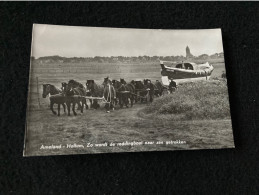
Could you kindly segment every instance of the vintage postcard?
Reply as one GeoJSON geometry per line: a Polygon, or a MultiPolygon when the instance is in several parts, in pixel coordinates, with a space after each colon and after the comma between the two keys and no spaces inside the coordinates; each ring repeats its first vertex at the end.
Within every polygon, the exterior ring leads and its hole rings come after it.
{"type": "Polygon", "coordinates": [[[211,149],[234,148],[234,144],[230,112],[221,29],[187,30],[133,29],[85,27],[33,24],[31,55],[24,151],[24,156],[66,155],[73,154],[128,152],[178,150],[211,149]]]}

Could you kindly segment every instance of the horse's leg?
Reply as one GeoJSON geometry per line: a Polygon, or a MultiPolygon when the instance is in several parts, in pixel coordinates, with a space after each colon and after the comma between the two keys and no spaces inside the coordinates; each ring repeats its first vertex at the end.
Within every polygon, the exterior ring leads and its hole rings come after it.
{"type": "Polygon", "coordinates": [[[159,96],[160,94],[160,98],[163,94],[163,88],[161,88],[160,91],[159,96]]]}
{"type": "Polygon", "coordinates": [[[108,103],[105,103],[104,109],[105,107],[106,111],[108,111],[108,107],[109,107],[108,103]]]}
{"type": "Polygon", "coordinates": [[[115,100],[112,100],[111,103],[111,109],[114,110],[115,110],[115,100]]]}
{"type": "Polygon", "coordinates": [[[119,99],[119,104],[121,109],[123,106],[123,99],[122,94],[119,99]]]}
{"type": "Polygon", "coordinates": [[[135,99],[135,103],[139,102],[138,101],[139,96],[139,92],[136,93],[135,91],[136,94],[135,99]]]}
{"type": "Polygon", "coordinates": [[[110,111],[110,104],[112,103],[106,103],[105,106],[106,112],[109,113],[110,111]]]}
{"type": "Polygon", "coordinates": [[[92,108],[93,104],[93,103],[92,99],[89,99],[90,104],[90,108],[92,108]]]}
{"type": "Polygon", "coordinates": [[[119,100],[119,99],[118,95],[115,100],[115,105],[117,105],[119,100]]]}
{"type": "Polygon", "coordinates": [[[63,102],[62,104],[64,111],[65,114],[66,112],[66,106],[63,102]]]}
{"type": "Polygon", "coordinates": [[[81,106],[79,102],[77,102],[78,108],[77,106],[77,110],[81,110],[81,106]]]}
{"type": "MultiPolygon", "coordinates": [[[[81,113],[83,113],[84,104],[84,100],[82,98],[81,100],[82,103],[81,108],[81,113]]],[[[80,105],[80,100],[78,100],[79,102],[80,105]]]]}
{"type": "Polygon", "coordinates": [[[117,93],[119,94],[117,94],[116,105],[120,105],[121,94],[117,93]]]}
{"type": "Polygon", "coordinates": [[[117,105],[117,98],[114,99],[114,104],[117,105]]]}
{"type": "Polygon", "coordinates": [[[60,116],[60,103],[58,103],[58,116],[60,116]]]}
{"type": "Polygon", "coordinates": [[[93,100],[93,108],[96,109],[100,107],[100,105],[99,105],[97,100],[93,100]]]}
{"type": "Polygon", "coordinates": [[[91,107],[92,108],[96,109],[97,108],[96,105],[96,101],[94,99],[91,107]]]}
{"type": "Polygon", "coordinates": [[[76,103],[74,99],[72,106],[72,110],[75,116],[78,114],[75,112],[75,105],[76,103]]]}
{"type": "Polygon", "coordinates": [[[66,103],[68,112],[68,116],[70,116],[70,110],[71,102],[69,101],[67,102],[66,103]]]}
{"type": "Polygon", "coordinates": [[[130,95],[131,107],[133,107],[134,96],[132,94],[130,95]]]}
{"type": "Polygon", "coordinates": [[[85,105],[86,110],[89,109],[88,104],[87,106],[86,98],[83,98],[83,101],[85,105]]]}
{"type": "Polygon", "coordinates": [[[150,97],[150,101],[152,104],[154,96],[154,95],[151,91],[150,97]]]}
{"type": "Polygon", "coordinates": [[[109,105],[111,110],[114,110],[114,106],[115,100],[116,99],[112,98],[111,99],[110,105],[109,105]]]}
{"type": "Polygon", "coordinates": [[[145,94],[141,93],[140,94],[142,97],[140,97],[140,102],[143,103],[143,96],[145,94]]]}
{"type": "Polygon", "coordinates": [[[129,98],[127,93],[126,95],[125,93],[125,105],[127,109],[128,107],[129,102],[128,98],[129,98]]]}
{"type": "Polygon", "coordinates": [[[54,103],[52,100],[50,103],[50,108],[54,115],[58,114],[54,111],[53,107],[54,103]]]}
{"type": "Polygon", "coordinates": [[[101,107],[99,103],[98,104],[98,100],[96,100],[96,104],[97,108],[100,108],[101,107]]]}
{"type": "Polygon", "coordinates": [[[123,94],[122,97],[122,107],[124,104],[127,108],[127,99],[126,94],[123,94]]]}

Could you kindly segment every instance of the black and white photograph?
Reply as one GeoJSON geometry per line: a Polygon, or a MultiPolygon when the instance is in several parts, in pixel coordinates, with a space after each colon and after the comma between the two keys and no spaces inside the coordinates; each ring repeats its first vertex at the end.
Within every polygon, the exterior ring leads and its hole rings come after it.
{"type": "Polygon", "coordinates": [[[98,153],[131,152],[210,149],[235,148],[234,144],[231,118],[221,29],[197,29],[183,30],[112,28],[34,24],[32,30],[31,54],[24,150],[24,156],[41,156],[98,153]]]}

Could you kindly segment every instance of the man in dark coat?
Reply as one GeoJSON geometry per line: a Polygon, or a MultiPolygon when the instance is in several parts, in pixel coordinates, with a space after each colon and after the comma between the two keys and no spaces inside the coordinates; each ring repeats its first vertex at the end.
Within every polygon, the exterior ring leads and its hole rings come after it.
{"type": "Polygon", "coordinates": [[[176,82],[173,80],[172,79],[169,85],[169,89],[170,93],[174,92],[177,88],[176,82]]]}
{"type": "Polygon", "coordinates": [[[155,91],[154,86],[151,82],[151,80],[147,79],[147,88],[149,89],[150,101],[151,102],[153,102],[154,96],[154,89],[155,91]]]}

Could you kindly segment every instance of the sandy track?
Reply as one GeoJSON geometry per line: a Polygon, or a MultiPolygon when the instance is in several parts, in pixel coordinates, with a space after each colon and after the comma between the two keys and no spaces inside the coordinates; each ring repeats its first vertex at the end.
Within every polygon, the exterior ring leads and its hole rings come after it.
{"type": "Polygon", "coordinates": [[[136,113],[146,104],[137,104],[132,108],[128,108],[118,109],[110,113],[106,113],[103,108],[96,110],[84,110],[84,113],[77,116],[66,116],[62,111],[60,117],[54,116],[49,109],[28,112],[29,118],[26,144],[27,146],[26,155],[54,155],[65,154],[88,153],[119,152],[145,151],[154,150],[169,150],[215,148],[228,148],[233,147],[233,141],[232,129],[230,120],[192,121],[181,121],[177,122],[169,121],[163,121],[140,118],[136,113]],[[143,145],[127,146],[109,146],[111,142],[115,143],[126,142],[138,142],[143,141],[143,145]],[[61,149],[39,149],[42,145],[47,146],[63,144],[61,149]],[[165,144],[165,142],[179,140],[187,142],[183,144],[165,144]],[[67,148],[67,144],[72,144],[83,145],[85,148],[67,148]],[[94,145],[107,142],[108,146],[95,146],[94,145]],[[154,144],[145,144],[145,141],[154,141],[154,144]],[[156,144],[158,141],[163,141],[163,144],[156,144]]]}

